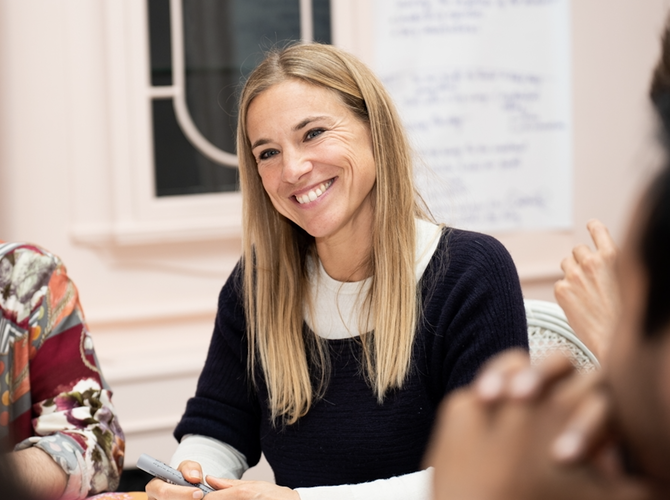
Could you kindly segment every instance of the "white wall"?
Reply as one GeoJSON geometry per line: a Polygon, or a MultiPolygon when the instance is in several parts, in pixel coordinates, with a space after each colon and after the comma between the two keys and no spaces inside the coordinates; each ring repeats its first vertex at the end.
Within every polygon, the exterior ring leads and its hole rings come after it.
{"type": "MultiPolygon", "coordinates": [[[[125,16],[140,0],[0,0],[0,239],[37,242],[63,257],[79,289],[105,373],[115,390],[115,399],[128,439],[128,465],[132,465],[141,451],[167,460],[175,444],[169,434],[180,415],[202,365],[212,326],[218,291],[239,255],[239,235],[195,237],[155,238],[141,244],[121,244],[107,233],[132,199],[114,174],[132,155],[132,140],[118,137],[125,127],[117,103],[126,83],[114,68],[123,68],[123,54],[145,50],[134,46],[122,48],[115,28],[133,26],[125,16]],[[89,230],[99,221],[101,238],[82,238],[77,224],[84,220],[89,230]]],[[[560,276],[559,263],[576,242],[586,241],[585,222],[593,216],[604,220],[620,240],[633,199],[652,159],[650,141],[652,125],[646,94],[651,69],[658,55],[658,39],[668,5],[668,0],[576,0],[572,1],[574,73],[574,232],[498,235],[510,249],[519,268],[526,297],[551,299],[551,283],[560,276]]],[[[366,26],[341,27],[338,37],[366,52],[366,26]]],[[[333,0],[340,18],[352,17],[360,24],[354,1],[333,0]]]]}

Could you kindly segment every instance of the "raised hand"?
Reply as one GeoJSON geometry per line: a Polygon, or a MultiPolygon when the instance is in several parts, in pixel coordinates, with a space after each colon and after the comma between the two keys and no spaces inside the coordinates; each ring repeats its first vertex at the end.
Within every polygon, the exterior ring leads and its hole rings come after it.
{"type": "Polygon", "coordinates": [[[615,262],[618,250],[606,226],[597,220],[591,220],[586,224],[595,245],[595,251],[585,245],[576,246],[570,255],[560,263],[565,276],[554,285],[554,293],[557,301],[564,311],[571,326],[577,335],[591,350],[601,362],[605,360],[613,329],[619,315],[619,295],[614,270],[615,262]]]}

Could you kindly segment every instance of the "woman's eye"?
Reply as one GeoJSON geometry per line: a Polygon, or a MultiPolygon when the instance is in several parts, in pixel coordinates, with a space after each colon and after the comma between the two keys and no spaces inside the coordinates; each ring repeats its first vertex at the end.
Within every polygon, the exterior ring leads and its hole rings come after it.
{"type": "Polygon", "coordinates": [[[307,132],[306,136],[305,137],[306,140],[309,140],[325,132],[325,129],[324,129],[318,128],[320,129],[313,129],[307,132]]]}
{"type": "Polygon", "coordinates": [[[260,160],[264,160],[269,158],[279,153],[278,152],[278,151],[274,149],[268,149],[270,150],[265,150],[260,153],[258,159],[260,160]]]}

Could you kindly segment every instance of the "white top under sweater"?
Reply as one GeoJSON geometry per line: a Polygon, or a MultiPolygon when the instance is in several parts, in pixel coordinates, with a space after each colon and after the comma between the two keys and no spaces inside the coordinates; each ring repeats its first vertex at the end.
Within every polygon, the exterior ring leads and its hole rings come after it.
{"type": "MultiPolygon", "coordinates": [[[[359,335],[359,328],[363,326],[364,331],[371,331],[374,326],[370,317],[364,325],[359,325],[362,300],[371,285],[371,278],[358,282],[340,282],[330,278],[319,261],[318,273],[310,272],[311,291],[314,308],[314,319],[305,311],[306,322],[318,336],[328,339],[343,339],[359,335]]],[[[302,500],[404,500],[408,499],[431,500],[432,469],[359,484],[300,488],[295,488],[302,500]]],[[[200,463],[204,476],[221,477],[239,479],[248,468],[246,457],[230,445],[206,436],[188,435],[183,438],[169,464],[176,468],[183,460],[192,460],[200,463]]],[[[416,260],[415,269],[417,282],[421,279],[438,245],[442,231],[439,225],[416,219],[416,260]]]]}

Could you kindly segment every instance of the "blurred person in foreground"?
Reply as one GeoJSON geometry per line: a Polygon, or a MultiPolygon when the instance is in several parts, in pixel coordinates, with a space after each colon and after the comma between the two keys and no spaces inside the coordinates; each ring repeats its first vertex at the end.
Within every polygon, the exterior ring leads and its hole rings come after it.
{"type": "Polygon", "coordinates": [[[81,499],[99,492],[116,489],[122,469],[125,440],[111,402],[111,393],[103,379],[79,302],[78,293],[59,258],[38,246],[0,242],[0,440],[15,451],[9,453],[14,464],[14,479],[32,496],[38,498],[81,499]]]}
{"type": "MultiPolygon", "coordinates": [[[[603,317],[612,327],[611,340],[601,339],[607,353],[605,368],[601,373],[584,376],[577,375],[565,359],[555,358],[538,367],[530,368],[525,354],[514,352],[505,353],[489,363],[472,386],[453,395],[443,405],[437,430],[427,462],[435,466],[434,495],[436,500],[449,499],[630,499],[667,498],[670,494],[670,132],[670,36],[666,33],[663,45],[663,56],[654,76],[651,95],[664,126],[661,134],[666,156],[663,168],[642,198],[622,249],[610,269],[611,287],[599,285],[583,296],[594,299],[602,289],[612,315],[603,317]]],[[[601,230],[597,224],[591,224],[592,234],[601,230]]],[[[593,284],[600,280],[591,276],[593,284]]]]}

